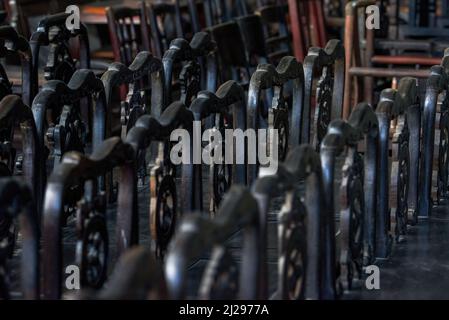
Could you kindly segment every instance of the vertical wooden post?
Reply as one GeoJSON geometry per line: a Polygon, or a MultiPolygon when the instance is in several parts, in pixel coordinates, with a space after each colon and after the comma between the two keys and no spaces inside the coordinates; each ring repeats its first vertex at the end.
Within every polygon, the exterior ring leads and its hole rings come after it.
{"type": "Polygon", "coordinates": [[[289,13],[290,19],[293,44],[294,55],[298,61],[303,61],[306,54],[306,50],[304,40],[304,36],[301,21],[301,17],[299,11],[299,0],[288,0],[289,13]]]}

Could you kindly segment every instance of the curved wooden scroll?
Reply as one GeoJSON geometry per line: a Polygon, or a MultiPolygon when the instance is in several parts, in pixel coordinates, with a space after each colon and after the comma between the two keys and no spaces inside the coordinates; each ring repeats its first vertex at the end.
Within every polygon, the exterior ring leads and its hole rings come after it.
{"type": "MultiPolygon", "coordinates": [[[[284,138],[287,142],[284,149],[298,145],[300,142],[301,119],[304,112],[304,76],[301,63],[297,62],[294,57],[288,56],[281,59],[277,67],[267,64],[260,64],[251,77],[248,95],[247,111],[248,119],[248,128],[256,130],[262,128],[261,119],[263,111],[261,97],[262,91],[268,89],[274,88],[274,97],[271,105],[269,111],[270,124],[272,129],[281,129],[281,126],[275,125],[279,123],[275,119],[284,117],[283,126],[286,130],[284,138]],[[288,109],[284,97],[284,86],[291,81],[293,85],[292,102],[292,113],[291,122],[288,124],[288,109]]],[[[248,165],[248,183],[253,181],[257,178],[258,165],[248,165]]],[[[285,149],[283,153],[287,153],[285,149]]]]}
{"type": "MultiPolygon", "coordinates": [[[[223,140],[220,142],[222,145],[222,160],[226,158],[226,153],[231,150],[227,150],[227,145],[225,141],[227,129],[240,130],[245,133],[246,127],[246,109],[244,104],[245,96],[243,88],[234,80],[230,80],[220,86],[215,94],[208,91],[201,91],[192,103],[190,107],[195,121],[201,126],[201,122],[211,116],[215,116],[214,129],[219,131],[223,140]]],[[[244,155],[246,154],[245,141],[235,141],[235,148],[233,142],[232,145],[232,164],[225,164],[224,161],[210,164],[210,197],[211,211],[215,211],[219,204],[224,194],[229,188],[232,183],[246,184],[246,164],[244,160],[237,164],[236,158],[244,159],[244,155]]],[[[195,169],[197,181],[194,183],[200,188],[199,193],[201,197],[200,204],[202,204],[202,173],[201,164],[197,164],[195,169]]],[[[201,138],[203,131],[199,132],[201,138]]]]}
{"type": "Polygon", "coordinates": [[[40,21],[36,30],[32,35],[30,39],[30,44],[33,55],[33,64],[34,74],[38,75],[39,63],[39,58],[40,48],[48,45],[50,50],[45,68],[44,68],[46,80],[61,80],[67,83],[75,72],[77,59],[79,59],[79,69],[90,69],[90,52],[87,28],[81,22],[79,28],[72,30],[67,29],[66,22],[70,16],[70,13],[60,13],[48,16],[40,21]],[[68,40],[79,37],[79,57],[72,56],[72,50],[68,40]]]}
{"type": "Polygon", "coordinates": [[[303,112],[301,116],[301,143],[311,143],[318,148],[321,141],[326,133],[328,124],[334,119],[341,118],[343,109],[343,96],[345,76],[345,61],[344,63],[345,50],[340,40],[333,39],[329,41],[324,49],[313,47],[309,49],[308,54],[304,60],[305,95],[303,112]],[[313,91],[315,79],[317,91],[315,97],[315,106],[312,102],[313,91]]]}
{"type": "MultiPolygon", "coordinates": [[[[34,97],[38,90],[37,77],[37,73],[33,68],[33,56],[30,45],[26,39],[18,34],[14,28],[10,26],[0,26],[0,57],[5,57],[11,54],[15,54],[20,57],[22,68],[22,98],[26,105],[31,105],[34,97]]],[[[10,84],[6,73],[2,65],[1,80],[3,91],[8,91],[5,93],[12,93],[10,90],[10,84]],[[4,85],[7,88],[3,89],[4,85]]]]}
{"type": "MultiPolygon", "coordinates": [[[[8,177],[0,178],[0,219],[7,218],[13,220],[18,218],[22,239],[21,262],[21,282],[24,299],[39,299],[39,276],[40,272],[39,255],[39,227],[37,214],[32,196],[32,192],[28,186],[14,178],[8,177]]],[[[0,290],[0,298],[9,298],[8,286],[4,278],[7,273],[5,262],[9,253],[4,251],[9,247],[2,238],[2,247],[0,251],[0,290]]]]}
{"type": "Polygon", "coordinates": [[[447,121],[449,105],[449,96],[447,92],[449,80],[449,49],[446,49],[440,66],[432,66],[431,73],[427,81],[423,115],[423,146],[422,163],[420,175],[421,187],[420,185],[419,212],[420,216],[429,217],[432,206],[432,178],[434,155],[434,145],[436,126],[436,122],[437,106],[440,94],[444,94],[444,99],[441,103],[440,130],[440,135],[438,165],[438,174],[439,186],[438,197],[447,194],[447,163],[448,155],[447,141],[449,134],[449,126],[447,121]]]}
{"type": "Polygon", "coordinates": [[[379,169],[377,161],[378,130],[376,117],[372,109],[366,104],[359,104],[354,109],[348,121],[338,119],[334,120],[329,124],[328,131],[321,144],[320,151],[322,169],[329,210],[328,219],[326,223],[325,239],[328,259],[325,264],[327,278],[331,284],[335,284],[335,237],[335,215],[339,215],[340,227],[340,255],[338,259],[340,266],[339,281],[345,291],[351,289],[354,278],[361,278],[363,258],[371,262],[374,248],[373,238],[377,208],[377,192],[375,180],[379,169]],[[335,195],[335,183],[337,168],[337,159],[340,155],[344,157],[344,162],[339,170],[342,170],[342,184],[338,186],[339,192],[335,195]],[[357,150],[359,142],[364,138],[366,142],[365,160],[363,161],[357,150]],[[340,204],[337,209],[335,205],[336,195],[340,204]],[[365,185],[370,187],[364,188],[365,185]]]}
{"type": "Polygon", "coordinates": [[[217,68],[214,53],[216,49],[216,44],[211,38],[210,34],[205,32],[195,33],[190,43],[183,39],[179,38],[172,41],[169,48],[164,54],[163,58],[165,85],[165,100],[167,105],[173,101],[172,95],[173,75],[176,64],[182,64],[183,65],[179,75],[180,87],[181,94],[180,99],[187,107],[196,96],[200,90],[200,88],[204,88],[210,91],[215,91],[217,84],[217,68]]]}
{"type": "Polygon", "coordinates": [[[161,62],[158,58],[153,57],[151,53],[143,51],[138,53],[131,65],[128,67],[121,63],[117,62],[110,65],[108,69],[103,75],[101,79],[104,85],[108,110],[111,110],[112,106],[114,90],[123,85],[128,86],[128,93],[126,101],[122,102],[122,138],[124,139],[128,131],[135,123],[138,117],[151,109],[151,113],[156,116],[160,115],[164,107],[164,93],[163,66],[161,62]],[[149,100],[144,91],[146,90],[144,80],[148,75],[151,79],[151,105],[147,107],[145,103],[149,100]]]}
{"type": "MultiPolygon", "coordinates": [[[[93,151],[105,139],[107,118],[105,93],[102,81],[96,77],[92,71],[84,69],[75,72],[67,85],[59,80],[52,80],[45,84],[33,102],[32,108],[39,138],[41,150],[44,150],[45,136],[55,144],[55,158],[57,163],[64,152],[69,151],[66,146],[69,143],[65,140],[67,133],[71,131],[70,125],[77,127],[83,134],[92,133],[92,145],[93,151]],[[83,115],[78,104],[85,98],[94,100],[93,108],[91,112],[92,123],[90,125],[89,115],[83,115]],[[52,120],[56,122],[58,115],[61,121],[47,131],[47,112],[51,109],[53,116],[52,120]],[[84,128],[89,124],[89,129],[84,128]]],[[[77,149],[83,150],[82,141],[76,141],[77,149]]],[[[79,135],[78,134],[72,134],[72,138],[79,135]]]]}
{"type": "Polygon", "coordinates": [[[2,132],[2,137],[1,141],[4,147],[1,158],[7,158],[7,165],[10,172],[12,174],[16,165],[15,152],[12,146],[14,142],[14,135],[17,124],[20,126],[22,137],[21,139],[23,156],[22,168],[26,180],[34,192],[37,206],[37,211],[40,215],[42,202],[45,179],[44,173],[42,169],[43,165],[42,152],[31,108],[24,104],[20,97],[13,95],[9,95],[0,100],[0,132],[2,132]]]}
{"type": "Polygon", "coordinates": [[[260,242],[259,216],[257,203],[247,188],[240,186],[233,186],[226,195],[214,220],[200,215],[189,215],[184,218],[174,238],[167,255],[165,266],[165,274],[170,298],[179,299],[185,298],[187,277],[187,269],[190,263],[209,250],[213,249],[212,258],[202,279],[200,287],[200,297],[206,299],[225,297],[229,299],[264,299],[260,290],[261,277],[266,276],[261,273],[261,266],[263,262],[259,254],[263,249],[260,242]],[[240,226],[244,236],[240,267],[235,264],[227,252],[224,243],[240,226]],[[238,276],[231,270],[235,268],[240,268],[238,276]],[[216,281],[225,278],[224,282],[216,281]]]}
{"type": "MultiPolygon", "coordinates": [[[[123,142],[117,137],[113,137],[100,144],[90,156],[86,156],[74,151],[65,153],[59,165],[55,168],[48,181],[44,200],[43,223],[43,294],[45,299],[57,299],[61,297],[62,275],[62,255],[63,251],[62,236],[62,227],[64,206],[67,201],[74,202],[81,200],[77,227],[80,234],[78,239],[81,249],[91,245],[89,236],[97,232],[103,241],[104,251],[104,264],[99,272],[98,281],[94,286],[99,287],[105,279],[107,259],[107,233],[105,234],[104,200],[96,182],[98,177],[102,176],[114,168],[132,161],[133,150],[131,146],[123,142]],[[72,190],[76,186],[83,186],[84,192],[77,193],[72,190]],[[82,193],[88,193],[87,198],[82,193]]],[[[83,276],[84,270],[90,266],[85,264],[85,253],[83,249],[78,255],[81,260],[81,271],[83,276]]],[[[82,283],[86,283],[88,279],[82,276],[82,283]]]]}
{"type": "Polygon", "coordinates": [[[148,115],[141,116],[127,135],[125,142],[133,147],[134,162],[121,168],[119,184],[117,226],[116,230],[117,250],[119,254],[138,241],[137,230],[138,213],[137,208],[137,195],[136,159],[140,154],[144,154],[153,141],[160,141],[160,146],[155,165],[152,169],[150,180],[150,190],[151,194],[150,205],[150,225],[152,236],[156,241],[158,255],[163,255],[174,231],[178,214],[177,202],[178,194],[180,194],[181,212],[193,210],[200,207],[199,200],[199,187],[194,179],[195,173],[193,162],[192,139],[187,143],[190,149],[189,162],[182,164],[181,185],[178,192],[176,185],[174,167],[170,159],[169,142],[172,131],[178,128],[184,128],[192,138],[193,113],[180,102],[174,102],[165,110],[159,118],[148,115]],[[159,229],[151,226],[158,226],[158,218],[166,216],[171,220],[167,227],[159,229]]]}

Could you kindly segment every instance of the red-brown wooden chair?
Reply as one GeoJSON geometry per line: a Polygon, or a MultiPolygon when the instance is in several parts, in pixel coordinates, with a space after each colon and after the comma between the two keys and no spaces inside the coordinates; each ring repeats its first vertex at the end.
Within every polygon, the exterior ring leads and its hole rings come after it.
{"type": "Polygon", "coordinates": [[[291,30],[293,41],[293,49],[295,56],[299,61],[303,61],[307,53],[308,48],[312,46],[317,47],[325,47],[327,42],[327,35],[322,0],[310,0],[306,1],[296,0],[288,0],[289,13],[290,17],[291,30]]]}
{"type": "Polygon", "coordinates": [[[377,4],[376,0],[358,0],[349,2],[346,6],[345,29],[345,49],[346,57],[345,61],[346,71],[345,79],[346,79],[343,116],[346,118],[350,113],[350,106],[354,105],[362,100],[370,103],[374,103],[374,78],[400,79],[404,77],[427,78],[429,75],[429,67],[440,63],[440,58],[431,57],[431,51],[441,49],[441,52],[449,43],[437,42],[429,40],[422,41],[422,40],[375,39],[375,30],[366,28],[366,33],[359,29],[360,19],[365,17],[358,14],[359,9],[364,9],[368,6],[377,4]],[[375,54],[375,49],[380,49],[385,50],[388,54],[375,54]],[[394,54],[401,51],[413,52],[404,54],[394,54]],[[364,47],[359,46],[361,43],[365,43],[364,47]]]}

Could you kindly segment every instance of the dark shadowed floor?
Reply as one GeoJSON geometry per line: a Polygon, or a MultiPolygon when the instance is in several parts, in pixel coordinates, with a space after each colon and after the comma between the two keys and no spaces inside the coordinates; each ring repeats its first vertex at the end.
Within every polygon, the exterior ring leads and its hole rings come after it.
{"type": "Polygon", "coordinates": [[[357,299],[383,299],[387,300],[406,299],[449,299],[449,205],[434,208],[430,219],[420,219],[418,225],[411,227],[406,242],[395,244],[391,258],[384,261],[379,261],[380,273],[380,290],[367,290],[363,284],[364,289],[358,293],[347,297],[357,299]]]}

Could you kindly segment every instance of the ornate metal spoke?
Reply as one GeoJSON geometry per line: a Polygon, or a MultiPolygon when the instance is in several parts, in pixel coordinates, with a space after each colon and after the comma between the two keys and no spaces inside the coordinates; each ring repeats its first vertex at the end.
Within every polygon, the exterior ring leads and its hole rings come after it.
{"type": "Polygon", "coordinates": [[[305,263],[305,257],[300,247],[302,242],[304,246],[304,235],[300,235],[302,231],[300,227],[296,226],[290,232],[289,236],[285,238],[286,244],[286,249],[280,261],[280,265],[282,268],[282,278],[284,282],[285,293],[287,298],[291,300],[297,300],[302,298],[304,293],[305,263]]]}
{"type": "Polygon", "coordinates": [[[160,165],[158,165],[153,168],[150,179],[151,198],[150,213],[150,227],[152,236],[156,243],[156,255],[159,257],[163,257],[174,232],[177,219],[177,199],[176,186],[174,178],[170,171],[160,165]]]}
{"type": "Polygon", "coordinates": [[[409,159],[409,136],[406,124],[400,136],[398,143],[399,155],[398,164],[397,187],[397,196],[396,219],[396,240],[400,241],[407,232],[408,210],[408,199],[410,162],[409,159]]]}
{"type": "Polygon", "coordinates": [[[340,275],[340,284],[344,290],[349,290],[353,288],[354,283],[354,279],[361,279],[364,251],[364,235],[363,231],[364,225],[365,203],[365,194],[363,185],[364,177],[364,164],[363,159],[359,153],[355,150],[350,150],[349,158],[347,158],[343,174],[343,204],[344,208],[341,213],[340,222],[341,236],[340,275]]]}
{"type": "Polygon", "coordinates": [[[226,248],[221,246],[214,248],[210,261],[207,266],[200,285],[199,295],[200,299],[208,300],[213,299],[234,299],[238,294],[239,287],[238,266],[232,256],[226,248]]]}
{"type": "Polygon", "coordinates": [[[86,144],[87,129],[86,126],[81,118],[80,112],[76,106],[69,105],[65,105],[62,110],[62,112],[57,125],[48,129],[47,134],[47,140],[54,148],[54,166],[57,166],[63,154],[68,151],[76,151],[83,152],[86,144]]]}
{"type": "Polygon", "coordinates": [[[212,170],[213,178],[212,176],[213,186],[213,197],[214,195],[213,201],[215,208],[213,209],[217,209],[223,197],[230,187],[232,183],[232,165],[228,164],[212,164],[212,170]]]}
{"type": "Polygon", "coordinates": [[[281,297],[292,300],[302,299],[304,295],[306,256],[306,232],[303,220],[306,215],[306,209],[302,203],[295,199],[293,204],[284,207],[280,214],[281,220],[279,228],[279,234],[281,239],[280,246],[281,252],[279,262],[279,276],[280,286],[279,288],[281,297]]]}
{"type": "Polygon", "coordinates": [[[445,110],[441,115],[440,120],[440,139],[438,157],[438,169],[437,192],[437,201],[439,202],[443,199],[447,198],[448,194],[448,169],[449,161],[448,163],[449,153],[449,111],[445,110]]]}
{"type": "Polygon", "coordinates": [[[289,127],[288,110],[284,108],[281,109],[270,109],[270,113],[273,110],[273,115],[274,119],[272,128],[278,131],[278,157],[279,161],[284,161],[288,151],[289,139],[288,141],[289,135],[289,127]]]}
{"type": "Polygon", "coordinates": [[[106,278],[107,272],[108,248],[109,243],[105,216],[105,195],[103,193],[91,202],[84,199],[79,202],[77,214],[77,219],[79,239],[77,245],[77,250],[76,254],[81,273],[81,282],[83,286],[87,286],[93,288],[100,288],[103,284],[106,278]]]}
{"type": "Polygon", "coordinates": [[[315,145],[318,151],[322,140],[327,132],[328,126],[331,120],[332,110],[332,101],[333,85],[334,79],[332,69],[331,67],[324,67],[322,74],[317,84],[316,103],[315,114],[315,118],[316,128],[312,129],[317,130],[315,136],[316,138],[315,145]]]}
{"type": "Polygon", "coordinates": [[[14,249],[16,238],[16,227],[11,216],[2,211],[0,214],[0,261],[4,261],[6,259],[11,257],[14,249]]]}

